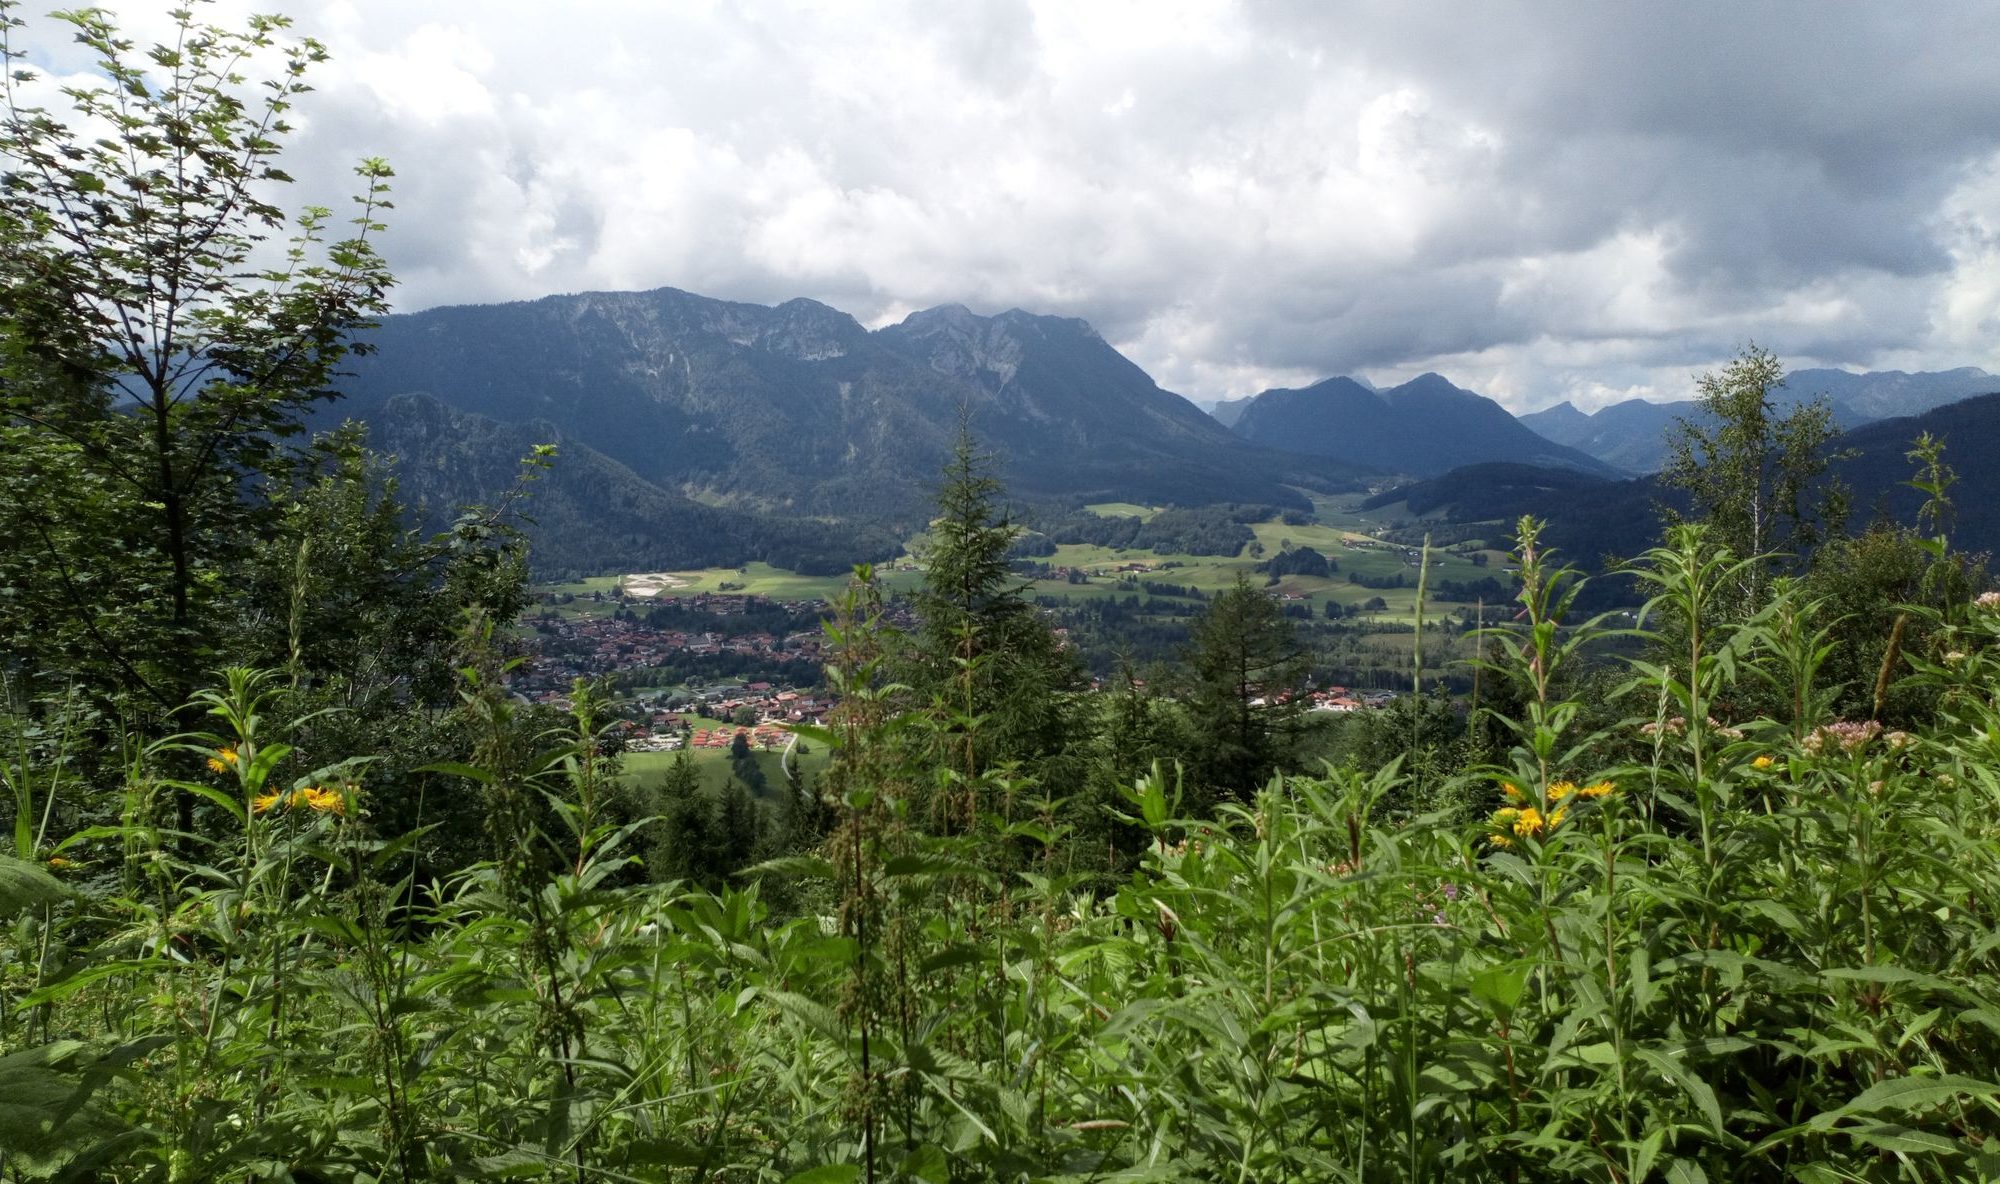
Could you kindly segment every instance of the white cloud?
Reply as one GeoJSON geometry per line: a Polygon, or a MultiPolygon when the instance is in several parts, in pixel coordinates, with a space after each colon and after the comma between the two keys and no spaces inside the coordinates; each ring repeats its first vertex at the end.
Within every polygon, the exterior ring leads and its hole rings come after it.
{"type": "MultiPolygon", "coordinates": [[[[1808,25],[1779,8],[1176,2],[702,3],[341,0],[294,7],[298,34],[322,38],[334,54],[302,108],[297,199],[333,204],[356,158],[386,155],[400,173],[387,253],[402,279],[399,306],[522,298],[553,291],[671,285],[730,299],[821,298],[873,324],[943,301],[1084,316],[1168,386],[1207,400],[1352,371],[1387,380],[1433,368],[1526,410],[1560,398],[1683,397],[1689,377],[1753,338],[1800,365],[2000,366],[2000,84],[1987,61],[2000,13],[1975,5],[1930,8],[1921,22],[1879,5],[1826,5],[1808,25]]],[[[133,0],[128,21],[141,36],[164,29],[159,6],[133,0]]],[[[43,62],[76,70],[75,50],[48,40],[43,62]]],[[[252,6],[231,0],[202,10],[228,22],[252,6]]]]}

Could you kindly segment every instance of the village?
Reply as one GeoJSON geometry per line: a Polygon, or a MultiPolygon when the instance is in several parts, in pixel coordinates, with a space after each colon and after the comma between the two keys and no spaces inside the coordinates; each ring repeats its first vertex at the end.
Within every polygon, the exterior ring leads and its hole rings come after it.
{"type": "MultiPolygon", "coordinates": [[[[680,597],[657,595],[632,608],[614,593],[609,602],[622,606],[609,615],[557,613],[555,599],[545,593],[543,612],[526,619],[531,657],[514,673],[509,687],[525,700],[567,711],[576,679],[608,681],[615,689],[619,721],[613,726],[627,750],[635,752],[730,748],[739,734],[754,749],[780,750],[792,740],[786,724],[821,724],[835,701],[823,686],[821,621],[830,610],[824,600],[781,601],[758,595],[704,593],[680,597]],[[649,623],[671,619],[672,627],[649,623]]],[[[1393,692],[1330,686],[1298,692],[1307,711],[1341,713],[1383,706],[1395,697],[1393,692]]],[[[1105,690],[1104,679],[1092,678],[1092,690],[1105,690]]]]}
{"type": "Polygon", "coordinates": [[[608,598],[622,606],[609,615],[554,612],[555,598],[544,594],[544,611],[526,619],[531,657],[514,675],[510,689],[528,701],[567,710],[576,679],[608,681],[615,689],[620,722],[614,726],[629,751],[666,751],[681,748],[728,748],[740,731],[755,748],[781,749],[791,738],[782,725],[821,722],[833,701],[819,690],[824,601],[780,601],[757,595],[703,593],[683,597],[659,596],[628,608],[620,597],[608,598]]]}

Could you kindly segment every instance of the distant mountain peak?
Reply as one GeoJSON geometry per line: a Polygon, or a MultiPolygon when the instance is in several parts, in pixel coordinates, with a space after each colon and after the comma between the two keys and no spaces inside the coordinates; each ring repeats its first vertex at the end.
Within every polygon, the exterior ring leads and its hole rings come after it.
{"type": "Polygon", "coordinates": [[[1366,395],[1379,398],[1382,392],[1372,387],[1363,384],[1348,376],[1336,376],[1321,381],[1303,389],[1316,393],[1329,394],[1351,392],[1359,392],[1366,395]]]}
{"type": "MultiPolygon", "coordinates": [[[[1974,366],[1931,372],[1876,371],[1860,372],[1828,368],[1791,371],[1771,398],[1781,411],[1823,397],[1829,402],[1837,425],[1850,430],[1880,419],[1919,414],[1986,393],[2000,392],[2000,378],[1974,366]]],[[[1695,401],[1655,402],[1635,398],[1611,404],[1585,416],[1566,404],[1522,416],[1521,422],[1546,438],[1580,450],[1630,473],[1657,472],[1666,459],[1665,433],[1676,419],[1703,420],[1695,401]]]]}
{"type": "Polygon", "coordinates": [[[1433,372],[1426,372],[1404,383],[1381,392],[1384,396],[1392,399],[1414,395],[1426,395],[1435,396],[1446,395],[1485,398],[1457,386],[1440,374],[1433,372]]]}
{"type": "Polygon", "coordinates": [[[953,332],[962,334],[981,332],[989,334],[1030,329],[1046,333],[1059,331],[1101,341],[1101,337],[1090,323],[1084,319],[1033,313],[1016,307],[991,316],[978,315],[962,304],[951,303],[910,313],[902,322],[889,328],[919,334],[953,332]]]}
{"type": "Polygon", "coordinates": [[[1241,437],[1262,445],[1308,452],[1354,463],[1368,463],[1419,476],[1432,476],[1466,464],[1500,460],[1555,465],[1608,476],[1613,470],[1583,453],[1549,442],[1522,425],[1491,399],[1458,387],[1436,373],[1426,373],[1385,391],[1375,392],[1346,376],[1327,379],[1301,390],[1274,390],[1261,393],[1239,412],[1231,427],[1241,437]]]}
{"type": "Polygon", "coordinates": [[[915,329],[968,326],[985,320],[960,303],[949,303],[912,312],[899,322],[897,327],[915,329]]]}
{"type": "Polygon", "coordinates": [[[1089,321],[1082,318],[1032,313],[1017,307],[1011,308],[993,319],[1017,325],[1030,325],[1043,331],[1064,330],[1095,340],[1103,340],[1089,321]]]}

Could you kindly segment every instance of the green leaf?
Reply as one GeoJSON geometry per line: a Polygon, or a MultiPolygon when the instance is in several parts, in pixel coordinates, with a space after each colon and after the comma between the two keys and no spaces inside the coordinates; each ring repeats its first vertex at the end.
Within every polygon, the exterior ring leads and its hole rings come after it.
{"type": "Polygon", "coordinates": [[[1524,992],[1528,977],[1528,968],[1525,964],[1512,963],[1489,966],[1473,974],[1471,984],[1473,994],[1502,1012],[1511,1012],[1524,992]]]}
{"type": "Polygon", "coordinates": [[[0,855],[0,918],[8,918],[30,909],[58,902],[70,896],[70,890],[43,868],[12,856],[0,855]]]}
{"type": "MultiPolygon", "coordinates": [[[[1639,1048],[1634,1055],[1653,1066],[1682,1089],[1697,1106],[1712,1131],[1719,1137],[1724,1134],[1723,1119],[1718,1101],[1712,1087],[1688,1070],[1677,1058],[1655,1049],[1639,1048]]],[[[1674,1168],[1669,1168],[1669,1179],[1674,1178],[1674,1168]]]]}
{"type": "Polygon", "coordinates": [[[742,874],[747,875],[767,873],[794,876],[799,878],[832,882],[835,878],[835,870],[832,862],[820,856],[804,855],[793,855],[773,858],[743,869],[742,874]]]}
{"type": "Polygon", "coordinates": [[[1655,1129],[1649,1133],[1641,1143],[1632,1164],[1632,1177],[1629,1184],[1643,1184],[1650,1174],[1654,1162],[1663,1148],[1666,1132],[1662,1129],[1655,1129]]]}
{"type": "Polygon", "coordinates": [[[1961,1155],[1967,1150],[1963,1145],[1944,1136],[1896,1124],[1881,1124],[1876,1126],[1849,1129],[1846,1133],[1858,1141],[1883,1150],[1903,1154],[1961,1155]]]}
{"type": "Polygon", "coordinates": [[[545,1176],[553,1165],[547,1156],[520,1150],[513,1150],[490,1156],[478,1157],[452,1171],[455,1176],[468,1179],[509,1179],[545,1176]]]}
{"type": "Polygon", "coordinates": [[[837,749],[841,747],[839,734],[832,730],[821,726],[800,723],[780,725],[784,730],[803,739],[824,745],[830,749],[837,749]]]}
{"type": "Polygon", "coordinates": [[[458,762],[438,762],[420,767],[415,772],[433,772],[462,777],[489,784],[496,779],[493,773],[476,767],[458,762]]]}
{"type": "Polygon", "coordinates": [[[1827,1130],[1839,1117],[1888,1111],[1907,1112],[1941,1106],[1965,1094],[1986,1100],[2000,1095],[2000,1086],[1961,1075],[1943,1075],[1935,1077],[1903,1077],[1880,1082],[1838,1109],[1815,1117],[1811,1125],[1827,1130]]]}
{"type": "Polygon", "coordinates": [[[861,1178],[861,1168],[850,1164],[829,1164],[808,1169],[787,1178],[786,1184],[849,1184],[861,1178]]]}

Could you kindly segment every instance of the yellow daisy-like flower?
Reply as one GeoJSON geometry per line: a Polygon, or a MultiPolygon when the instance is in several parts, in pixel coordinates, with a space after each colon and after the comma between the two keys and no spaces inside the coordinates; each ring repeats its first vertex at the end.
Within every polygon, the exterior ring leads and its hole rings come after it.
{"type": "Polygon", "coordinates": [[[1517,803],[1525,801],[1525,793],[1519,785],[1509,781],[1502,781],[1501,787],[1505,795],[1509,800],[1517,803]]]}
{"type": "Polygon", "coordinates": [[[64,857],[58,856],[52,856],[46,860],[46,864],[49,868],[58,870],[72,866],[72,862],[64,857]]]}
{"type": "Polygon", "coordinates": [[[1604,780],[1581,788],[1577,791],[1580,796],[1587,798],[1601,798],[1612,794],[1615,790],[1615,782],[1604,780]]]}
{"type": "Polygon", "coordinates": [[[1776,762],[1774,757],[1768,755],[1760,755],[1753,760],[1752,764],[1753,768],[1760,770],[1770,769],[1776,762]]]}
{"type": "Polygon", "coordinates": [[[211,772],[219,774],[226,773],[239,763],[239,755],[234,745],[226,745],[216,751],[216,755],[209,757],[206,763],[208,768],[211,772]]]}
{"type": "Polygon", "coordinates": [[[268,812],[282,800],[283,795],[278,793],[267,793],[253,798],[251,804],[253,813],[262,814],[268,812]]]}
{"type": "Polygon", "coordinates": [[[1549,788],[1548,797],[1551,802],[1560,802],[1578,791],[1573,782],[1562,780],[1551,784],[1549,788]]]}
{"type": "Polygon", "coordinates": [[[1529,838],[1543,833],[1548,827],[1548,823],[1537,808],[1530,806],[1519,809],[1510,827],[1516,835],[1523,838],[1529,838]]]}
{"type": "Polygon", "coordinates": [[[337,788],[310,787],[299,792],[305,805],[316,812],[344,815],[346,811],[345,795],[337,788]]]}

